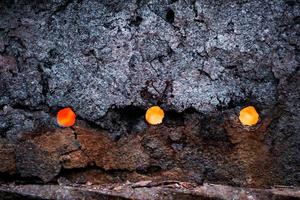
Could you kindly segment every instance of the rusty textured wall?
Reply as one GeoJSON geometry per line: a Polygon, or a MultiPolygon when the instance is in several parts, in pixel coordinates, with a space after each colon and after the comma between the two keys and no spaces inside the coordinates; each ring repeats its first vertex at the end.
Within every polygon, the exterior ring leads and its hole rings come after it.
{"type": "Polygon", "coordinates": [[[1,0],[0,5],[0,137],[0,171],[3,179],[31,182],[45,182],[110,183],[146,180],[179,180],[200,184],[208,182],[250,187],[268,187],[274,185],[300,186],[300,74],[299,70],[300,26],[300,4],[298,0],[249,1],[171,0],[131,1],[119,0],[101,1],[74,0],[26,1],[1,0]],[[70,105],[78,115],[75,128],[60,129],[56,123],[55,116],[58,109],[70,105]],[[254,105],[260,114],[260,122],[255,127],[243,127],[237,118],[240,109],[248,105],[254,105]],[[151,127],[144,120],[145,109],[157,103],[167,112],[163,125],[151,127]]]}

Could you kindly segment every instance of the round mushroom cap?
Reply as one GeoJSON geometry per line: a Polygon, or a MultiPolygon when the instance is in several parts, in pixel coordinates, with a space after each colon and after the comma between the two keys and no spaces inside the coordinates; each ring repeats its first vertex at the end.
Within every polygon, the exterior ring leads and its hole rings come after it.
{"type": "Polygon", "coordinates": [[[146,112],[146,113],[145,117],[147,122],[152,125],[157,125],[162,123],[164,116],[164,111],[158,106],[153,106],[149,108],[146,112]]]}
{"type": "Polygon", "coordinates": [[[256,125],[259,119],[259,115],[256,110],[255,107],[251,106],[250,106],[243,108],[240,112],[239,118],[240,122],[244,125],[251,126],[256,125]]]}
{"type": "Polygon", "coordinates": [[[57,116],[57,122],[59,126],[64,127],[69,127],[74,125],[75,124],[76,116],[76,115],[72,109],[68,107],[64,108],[58,111],[57,116]]]}

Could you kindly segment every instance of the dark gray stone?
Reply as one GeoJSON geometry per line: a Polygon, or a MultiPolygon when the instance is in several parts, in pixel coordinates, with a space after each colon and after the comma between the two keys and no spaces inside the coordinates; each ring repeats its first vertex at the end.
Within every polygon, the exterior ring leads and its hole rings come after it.
{"type": "MultiPolygon", "coordinates": [[[[266,130],[267,134],[265,139],[258,142],[250,148],[261,147],[264,151],[264,142],[270,150],[270,157],[278,158],[274,166],[279,166],[283,184],[299,185],[299,59],[300,1],[268,0],[239,1],[179,0],[104,1],[58,0],[46,1],[0,1],[0,135],[16,143],[27,133],[56,127],[55,114],[60,107],[71,106],[79,118],[93,126],[107,129],[112,139],[118,140],[125,134],[149,133],[140,141],[152,160],[150,164],[164,170],[174,167],[174,161],[178,160],[183,167],[195,169],[204,174],[208,180],[245,184],[242,171],[228,161],[235,146],[229,140],[223,124],[235,117],[242,107],[251,104],[257,107],[262,119],[272,118],[272,122],[266,130]],[[142,119],[142,113],[129,117],[134,110],[125,110],[126,107],[140,108],[143,112],[152,104],[160,104],[165,110],[174,112],[165,118],[166,126],[159,130],[161,134],[179,128],[184,123],[188,137],[172,140],[179,144],[169,144],[165,136],[157,136],[155,128],[151,129],[142,119]],[[175,113],[180,116],[174,121],[168,119],[175,113]],[[190,114],[180,112],[190,109],[197,112],[190,114]],[[236,171],[242,174],[237,174],[238,180],[231,180],[236,171]],[[178,152],[178,158],[171,157],[178,152]]],[[[60,170],[57,158],[52,158],[46,154],[38,154],[34,146],[28,157],[22,158],[22,163],[33,166],[30,172],[24,171],[20,165],[17,170],[25,176],[36,176],[46,181],[51,180],[60,170]],[[36,163],[43,161],[47,164],[41,168],[46,168],[49,173],[44,176],[36,163]]],[[[251,165],[252,154],[246,156],[251,165]]],[[[194,179],[202,182],[202,174],[194,179]]],[[[19,152],[17,159],[23,157],[23,151],[19,152]]],[[[27,148],[31,148],[30,144],[25,143],[27,148]]]]}
{"type": "Polygon", "coordinates": [[[300,40],[292,34],[299,25],[296,18],[299,14],[297,2],[292,8],[283,1],[257,1],[249,3],[228,2],[220,3],[205,1],[181,1],[160,3],[155,1],[135,3],[134,1],[125,2],[119,1],[111,3],[92,1],[75,2],[67,1],[59,3],[43,3],[33,4],[19,2],[9,6],[3,3],[0,25],[6,32],[1,36],[8,44],[5,53],[18,58],[20,70],[14,78],[1,74],[4,83],[9,85],[7,97],[1,97],[1,105],[12,104],[16,101],[34,108],[43,103],[45,97],[46,104],[52,107],[72,106],[81,117],[95,122],[104,115],[112,105],[122,106],[133,105],[148,106],[151,99],[142,98],[140,94],[143,88],[156,96],[164,92],[165,82],[170,82],[172,89],[168,95],[173,96],[164,99],[164,104],[179,111],[192,107],[202,112],[212,112],[218,107],[236,103],[246,98],[250,98],[255,102],[269,107],[275,105],[277,96],[276,90],[277,80],[293,73],[298,65],[296,48],[300,40]],[[174,23],[169,23],[166,17],[169,8],[174,12],[174,23]],[[278,29],[286,25],[292,42],[286,40],[285,30],[278,29]],[[141,18],[138,26],[132,26],[131,22],[137,15],[141,18]],[[46,88],[44,96],[41,91],[46,88]],[[40,66],[38,71],[37,62],[40,66]]]}

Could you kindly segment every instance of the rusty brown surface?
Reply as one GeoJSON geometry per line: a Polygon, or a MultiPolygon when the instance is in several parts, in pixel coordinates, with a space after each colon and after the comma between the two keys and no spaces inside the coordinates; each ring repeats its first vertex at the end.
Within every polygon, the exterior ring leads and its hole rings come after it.
{"type": "Polygon", "coordinates": [[[15,147],[14,145],[9,143],[6,139],[0,138],[0,173],[6,173],[13,174],[16,172],[15,157],[15,147]]]}
{"type": "Polygon", "coordinates": [[[37,178],[45,182],[54,182],[61,177],[69,181],[82,183],[89,182],[97,184],[110,183],[118,183],[128,181],[154,180],[158,181],[167,180],[189,181],[199,184],[204,182],[219,183],[229,183],[233,185],[241,185],[251,187],[266,187],[281,183],[276,161],[263,141],[267,128],[270,123],[269,118],[263,121],[255,128],[246,128],[240,125],[238,121],[234,119],[221,124],[228,133],[228,142],[211,140],[197,135],[197,131],[201,130],[201,125],[195,123],[193,127],[188,121],[181,126],[175,128],[167,125],[156,127],[151,127],[141,134],[129,135],[117,141],[112,140],[104,130],[98,130],[82,126],[77,126],[73,128],[59,129],[39,134],[29,134],[18,144],[7,142],[1,146],[2,158],[7,151],[9,156],[0,164],[2,172],[12,173],[25,178],[37,178]],[[214,171],[207,170],[212,168],[214,171]]]}
{"type": "Polygon", "coordinates": [[[230,122],[226,122],[225,128],[230,136],[230,140],[234,145],[234,149],[233,160],[241,166],[245,172],[246,179],[247,185],[254,187],[258,187],[262,185],[271,185],[272,183],[280,181],[278,175],[279,171],[277,167],[276,159],[271,153],[268,146],[263,142],[267,133],[267,129],[271,122],[271,118],[266,118],[260,121],[258,125],[254,127],[245,127],[241,125],[237,119],[234,119],[230,122]]]}

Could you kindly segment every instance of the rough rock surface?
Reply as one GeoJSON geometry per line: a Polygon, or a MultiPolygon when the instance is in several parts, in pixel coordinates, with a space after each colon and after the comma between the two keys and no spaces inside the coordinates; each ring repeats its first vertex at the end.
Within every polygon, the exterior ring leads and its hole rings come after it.
{"type": "Polygon", "coordinates": [[[19,1],[3,0],[0,4],[0,156],[0,174],[17,181],[68,182],[112,183],[130,181],[174,179],[196,183],[211,182],[234,185],[264,187],[280,185],[300,186],[300,74],[299,70],[300,54],[300,3],[296,0],[213,1],[209,0],[112,0],[108,1],[84,0],[19,1]],[[78,119],[76,126],[69,129],[59,129],[55,121],[55,115],[58,109],[70,105],[75,111],[78,119]],[[254,105],[260,113],[260,121],[256,127],[242,127],[237,118],[239,110],[246,105],[254,105]],[[143,118],[146,108],[157,103],[167,111],[163,125],[152,127],[146,124],[143,118]]]}
{"type": "Polygon", "coordinates": [[[6,173],[13,174],[16,172],[16,168],[15,163],[16,163],[15,158],[15,146],[11,144],[5,139],[0,139],[0,158],[1,162],[0,169],[0,173],[6,173]]]}
{"type": "Polygon", "coordinates": [[[160,101],[166,109],[174,109],[180,111],[192,107],[201,112],[209,112],[221,107],[226,107],[248,99],[263,106],[274,106],[278,97],[277,85],[279,81],[294,73],[299,65],[298,56],[299,40],[297,36],[299,25],[299,3],[291,1],[253,1],[249,2],[229,1],[215,2],[203,1],[66,1],[35,3],[5,1],[1,3],[1,41],[4,45],[1,58],[1,82],[4,86],[2,91],[0,106],[20,104],[35,110],[44,105],[55,107],[71,105],[81,117],[95,122],[114,106],[120,107],[131,105],[145,107],[154,102],[160,101]]]}

